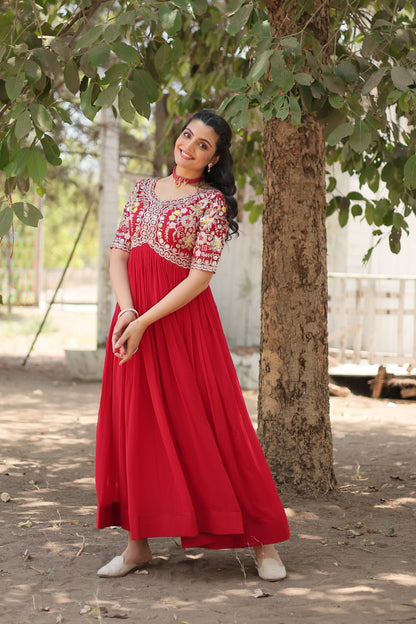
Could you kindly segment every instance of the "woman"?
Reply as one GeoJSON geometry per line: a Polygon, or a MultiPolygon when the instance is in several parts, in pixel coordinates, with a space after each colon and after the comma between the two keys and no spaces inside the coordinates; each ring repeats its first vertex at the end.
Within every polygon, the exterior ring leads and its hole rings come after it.
{"type": "Polygon", "coordinates": [[[198,547],[215,549],[253,547],[259,576],[267,581],[285,578],[286,571],[273,544],[289,537],[287,519],[246,408],[209,286],[227,236],[237,232],[235,189],[230,150],[231,131],[226,121],[211,111],[205,109],[193,116],[183,129],[175,144],[175,169],[167,178],[141,180],[135,186],[126,205],[121,223],[112,246],[110,275],[117,303],[108,341],[97,430],[96,484],[98,504],[97,528],[116,525],[128,530],[128,542],[125,550],[96,573],[104,577],[122,576],[150,561],[152,556],[147,537],[182,536],[182,547],[198,547]]]}

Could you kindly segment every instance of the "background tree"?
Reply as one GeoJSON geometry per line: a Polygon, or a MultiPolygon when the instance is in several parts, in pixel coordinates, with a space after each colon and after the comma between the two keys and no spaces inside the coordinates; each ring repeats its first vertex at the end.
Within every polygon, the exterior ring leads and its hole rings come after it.
{"type": "MultiPolygon", "coordinates": [[[[329,211],[339,210],[340,225],[345,224],[350,214],[375,225],[375,245],[387,226],[391,251],[399,252],[401,233],[408,230],[406,217],[415,210],[416,169],[415,142],[415,5],[409,0],[312,2],[232,0],[214,4],[205,0],[84,2],[74,11],[74,3],[21,0],[18,15],[12,2],[3,2],[5,10],[0,14],[0,168],[6,177],[3,203],[0,209],[0,236],[9,230],[14,216],[33,226],[41,216],[34,205],[13,199],[17,187],[23,194],[31,180],[43,194],[48,164],[60,165],[59,147],[51,135],[57,122],[70,123],[73,99],[79,99],[83,114],[92,122],[100,108],[111,108],[130,124],[138,113],[149,118],[152,104],[164,97],[167,115],[165,134],[176,130],[173,120],[203,105],[218,105],[236,129],[241,184],[247,171],[255,189],[261,187],[261,117],[266,121],[265,216],[265,261],[263,350],[272,349],[262,365],[260,431],[266,443],[266,454],[280,480],[310,494],[331,489],[333,482],[326,393],[326,340],[321,319],[326,317],[325,272],[325,245],[322,226],[324,153],[320,126],[329,146],[327,159],[349,173],[357,173],[363,190],[343,197],[337,192],[335,179],[329,179],[329,211]],[[274,323],[279,280],[293,316],[299,310],[298,326],[285,322],[284,309],[274,323]],[[315,210],[308,213],[305,196],[294,196],[300,174],[306,178],[315,210]],[[370,199],[365,192],[366,184],[374,191],[384,184],[382,199],[370,199]],[[288,250],[291,263],[276,255],[276,243],[288,250]],[[314,232],[317,255],[309,266],[314,232]],[[314,357],[317,374],[312,380],[309,360],[314,357]],[[293,173],[286,167],[286,159],[291,159],[293,173]],[[310,295],[315,287],[319,294],[315,300],[310,295]],[[279,451],[274,439],[279,434],[279,451]]],[[[252,220],[262,211],[258,201],[249,205],[252,220]]]]}

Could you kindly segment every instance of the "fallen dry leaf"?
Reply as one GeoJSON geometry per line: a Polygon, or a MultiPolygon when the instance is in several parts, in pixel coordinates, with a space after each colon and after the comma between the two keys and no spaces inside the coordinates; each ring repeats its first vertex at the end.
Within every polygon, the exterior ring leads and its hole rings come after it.
{"type": "Polygon", "coordinates": [[[18,527],[23,528],[31,528],[33,525],[31,521],[29,520],[25,521],[22,521],[17,524],[18,527]]]}
{"type": "Polygon", "coordinates": [[[26,549],[23,555],[23,560],[26,561],[32,560],[32,557],[28,550],[29,549],[26,549]]]}
{"type": "Polygon", "coordinates": [[[252,597],[257,598],[262,598],[269,597],[272,595],[268,593],[263,591],[262,589],[258,588],[251,594],[252,597]]]}
{"type": "Polygon", "coordinates": [[[79,613],[82,615],[91,612],[92,608],[92,607],[88,605],[84,605],[84,606],[80,611],[79,613]]]}

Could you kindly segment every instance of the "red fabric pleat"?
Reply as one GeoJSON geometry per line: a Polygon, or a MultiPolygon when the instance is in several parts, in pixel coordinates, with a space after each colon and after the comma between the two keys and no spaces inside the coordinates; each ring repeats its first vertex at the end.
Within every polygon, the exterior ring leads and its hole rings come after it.
{"type": "MultiPolygon", "coordinates": [[[[97,430],[96,483],[98,505],[97,528],[116,525],[130,531],[133,539],[162,536],[181,536],[183,547],[228,548],[280,542],[289,537],[288,523],[272,477],[247,411],[211,291],[207,289],[186,306],[155,323],[146,330],[138,351],[129,362],[121,366],[112,353],[110,339],[107,346],[97,430]]],[[[129,279],[136,309],[142,314],[187,276],[188,271],[160,257],[147,244],[131,250],[129,261],[129,279]]],[[[119,310],[117,306],[110,331],[110,336],[119,310]]]]}

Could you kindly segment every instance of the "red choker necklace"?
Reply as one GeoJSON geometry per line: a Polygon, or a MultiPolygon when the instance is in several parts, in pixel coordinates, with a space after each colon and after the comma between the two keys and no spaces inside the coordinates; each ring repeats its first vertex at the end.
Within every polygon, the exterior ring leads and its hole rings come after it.
{"type": "Polygon", "coordinates": [[[176,166],[175,166],[172,173],[173,179],[174,177],[176,187],[180,187],[183,184],[195,184],[202,181],[204,179],[204,175],[196,178],[189,178],[183,177],[177,174],[176,171],[176,166]]]}

